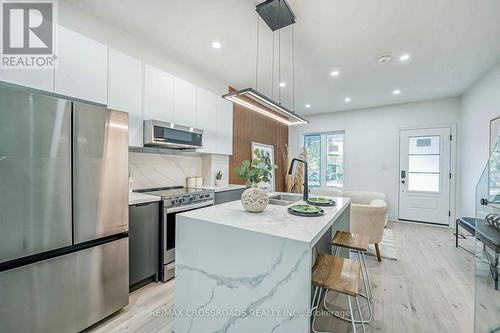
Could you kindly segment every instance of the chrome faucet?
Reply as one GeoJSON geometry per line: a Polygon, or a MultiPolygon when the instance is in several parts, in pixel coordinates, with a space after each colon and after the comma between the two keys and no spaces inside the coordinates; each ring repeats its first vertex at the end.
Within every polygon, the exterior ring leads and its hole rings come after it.
{"type": "Polygon", "coordinates": [[[307,161],[302,160],[295,158],[293,158],[291,162],[289,171],[288,172],[289,175],[292,175],[292,173],[295,162],[300,162],[304,164],[304,181],[303,185],[304,189],[303,194],[303,201],[307,202],[308,198],[308,191],[309,193],[308,184],[308,165],[307,161]]]}

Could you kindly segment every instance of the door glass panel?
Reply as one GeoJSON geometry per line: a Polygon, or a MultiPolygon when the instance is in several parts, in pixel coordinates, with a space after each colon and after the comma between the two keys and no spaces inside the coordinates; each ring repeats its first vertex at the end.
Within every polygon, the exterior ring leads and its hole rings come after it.
{"type": "Polygon", "coordinates": [[[440,136],[421,136],[417,137],[409,137],[409,155],[408,178],[408,189],[411,191],[440,192],[440,136]]]}
{"type": "Polygon", "coordinates": [[[336,133],[332,134],[327,134],[327,159],[326,182],[326,186],[343,187],[344,171],[343,155],[344,147],[344,133],[336,133]]]}
{"type": "Polygon", "coordinates": [[[308,184],[311,186],[321,186],[320,180],[321,170],[321,137],[318,133],[314,135],[308,135],[304,136],[304,146],[308,154],[308,184]]]}
{"type": "Polygon", "coordinates": [[[421,136],[417,137],[409,137],[409,154],[412,155],[440,154],[440,136],[421,136]]]}
{"type": "Polygon", "coordinates": [[[414,191],[439,192],[439,174],[421,173],[409,173],[409,191],[414,191]]]}
{"type": "Polygon", "coordinates": [[[439,163],[440,155],[409,155],[409,172],[412,173],[439,173],[439,163]]]}

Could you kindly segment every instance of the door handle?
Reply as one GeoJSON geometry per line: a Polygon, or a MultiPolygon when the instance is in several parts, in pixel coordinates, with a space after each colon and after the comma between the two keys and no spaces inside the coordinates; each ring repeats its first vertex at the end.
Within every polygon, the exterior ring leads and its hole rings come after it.
{"type": "Polygon", "coordinates": [[[402,182],[400,183],[405,184],[406,183],[404,179],[400,181],[402,182]]]}

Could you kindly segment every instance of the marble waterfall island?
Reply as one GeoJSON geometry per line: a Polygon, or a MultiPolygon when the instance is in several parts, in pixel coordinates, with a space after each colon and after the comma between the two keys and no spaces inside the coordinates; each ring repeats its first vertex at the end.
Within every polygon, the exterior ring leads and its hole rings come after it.
{"type": "Polygon", "coordinates": [[[337,203],[335,207],[325,207],[324,217],[301,217],[288,214],[286,206],[269,205],[263,213],[248,213],[242,206],[240,200],[178,214],[176,224],[176,267],[175,300],[176,306],[175,333],[231,332],[240,333],[273,332],[293,333],[310,332],[311,270],[316,252],[331,252],[328,242],[336,230],[349,230],[350,212],[350,198],[333,198],[337,203]]]}

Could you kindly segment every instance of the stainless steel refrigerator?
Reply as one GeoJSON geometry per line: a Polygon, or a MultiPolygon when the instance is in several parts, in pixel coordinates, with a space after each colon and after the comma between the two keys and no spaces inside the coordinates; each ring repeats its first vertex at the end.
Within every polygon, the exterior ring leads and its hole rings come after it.
{"type": "Polygon", "coordinates": [[[16,87],[0,85],[0,300],[0,332],[78,332],[108,316],[128,304],[128,114],[100,107],[37,93],[16,87]]]}

